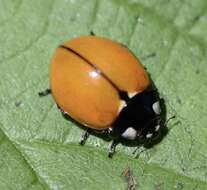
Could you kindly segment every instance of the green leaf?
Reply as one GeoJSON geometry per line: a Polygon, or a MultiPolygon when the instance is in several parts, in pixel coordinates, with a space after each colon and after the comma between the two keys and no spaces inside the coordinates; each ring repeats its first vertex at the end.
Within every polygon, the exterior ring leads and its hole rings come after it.
{"type": "Polygon", "coordinates": [[[170,189],[202,190],[207,189],[207,116],[206,100],[207,88],[207,68],[206,64],[207,56],[207,1],[203,0],[113,0],[29,0],[0,0],[0,121],[0,189],[32,189],[85,189],[111,189],[115,190],[126,189],[127,185],[126,179],[122,176],[122,172],[128,167],[133,171],[133,176],[137,184],[137,189],[147,190],[170,189]],[[133,158],[132,153],[135,147],[129,147],[120,144],[117,148],[117,153],[111,160],[107,156],[107,149],[110,144],[99,137],[91,136],[84,147],[78,145],[82,130],[69,121],[63,119],[50,96],[41,98],[36,94],[49,86],[48,75],[48,69],[51,57],[56,47],[64,41],[80,35],[88,34],[92,29],[96,35],[105,36],[125,44],[129,47],[147,68],[166,103],[167,118],[176,113],[176,118],[168,123],[169,132],[160,143],[140,155],[137,159],[133,158]]]}

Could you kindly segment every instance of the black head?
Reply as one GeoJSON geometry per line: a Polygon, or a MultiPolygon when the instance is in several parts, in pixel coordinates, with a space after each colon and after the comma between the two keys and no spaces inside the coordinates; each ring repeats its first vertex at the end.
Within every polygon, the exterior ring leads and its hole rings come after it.
{"type": "Polygon", "coordinates": [[[145,92],[139,93],[130,99],[128,100],[126,105],[121,111],[119,115],[113,125],[112,131],[111,132],[112,136],[122,138],[129,140],[137,140],[144,141],[148,140],[153,139],[159,135],[160,129],[162,126],[161,117],[160,100],[158,96],[157,91],[153,90],[146,90],[145,92]]]}

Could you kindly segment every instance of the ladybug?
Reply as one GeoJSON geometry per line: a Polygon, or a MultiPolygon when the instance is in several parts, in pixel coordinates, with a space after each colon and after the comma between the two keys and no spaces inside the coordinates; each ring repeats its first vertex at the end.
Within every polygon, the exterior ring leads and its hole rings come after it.
{"type": "Polygon", "coordinates": [[[98,133],[102,132],[108,134],[113,140],[109,150],[109,158],[114,152],[116,146],[121,139],[125,139],[131,141],[135,141],[148,142],[158,136],[159,132],[162,127],[160,101],[157,90],[153,86],[145,69],[138,60],[128,48],[119,43],[106,38],[92,35],[78,37],[68,41],[58,47],[52,59],[50,67],[50,88],[43,92],[39,93],[40,97],[51,93],[58,107],[64,115],[68,115],[71,118],[87,128],[82,138],[80,143],[84,144],[91,131],[98,133]]]}

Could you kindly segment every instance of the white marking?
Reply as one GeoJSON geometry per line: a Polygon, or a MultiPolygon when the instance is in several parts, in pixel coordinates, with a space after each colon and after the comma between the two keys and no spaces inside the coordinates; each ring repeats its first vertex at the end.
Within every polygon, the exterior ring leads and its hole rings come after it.
{"type": "Polygon", "coordinates": [[[158,125],[155,127],[155,131],[159,131],[160,127],[160,125],[158,125]]]}
{"type": "Polygon", "coordinates": [[[112,132],[112,128],[110,128],[112,127],[108,128],[108,133],[111,134],[112,132]]]}
{"type": "Polygon", "coordinates": [[[161,112],[161,110],[159,102],[157,102],[159,101],[155,102],[152,106],[153,109],[156,114],[159,115],[161,112]]]}
{"type": "Polygon", "coordinates": [[[146,138],[150,138],[154,135],[151,133],[150,133],[146,135],[146,138]]]}
{"type": "Polygon", "coordinates": [[[130,98],[134,97],[137,93],[138,92],[128,92],[128,97],[130,98]]]}
{"type": "Polygon", "coordinates": [[[90,72],[89,74],[92,78],[96,78],[99,74],[95,71],[90,72]]]}
{"type": "Polygon", "coordinates": [[[109,130],[107,131],[110,131],[111,133],[112,129],[111,127],[107,129],[109,130]]]}
{"type": "Polygon", "coordinates": [[[118,113],[126,106],[126,102],[122,100],[121,99],[118,111],[118,113]]]}
{"type": "Polygon", "coordinates": [[[121,136],[126,139],[130,140],[134,140],[136,138],[137,134],[137,132],[134,128],[130,127],[128,128],[123,132],[121,136]]]}

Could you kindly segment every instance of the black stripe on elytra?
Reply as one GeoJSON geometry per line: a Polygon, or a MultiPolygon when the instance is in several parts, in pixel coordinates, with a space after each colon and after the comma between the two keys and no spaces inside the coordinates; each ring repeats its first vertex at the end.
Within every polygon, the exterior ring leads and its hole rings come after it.
{"type": "Polygon", "coordinates": [[[130,100],[129,99],[127,92],[125,91],[120,90],[118,86],[105,74],[95,65],[87,59],[77,52],[70,48],[63,45],[59,46],[59,47],[64,49],[70,52],[71,52],[79,57],[83,60],[90,66],[95,69],[96,72],[102,76],[117,90],[119,94],[120,98],[126,101],[130,100]]]}

